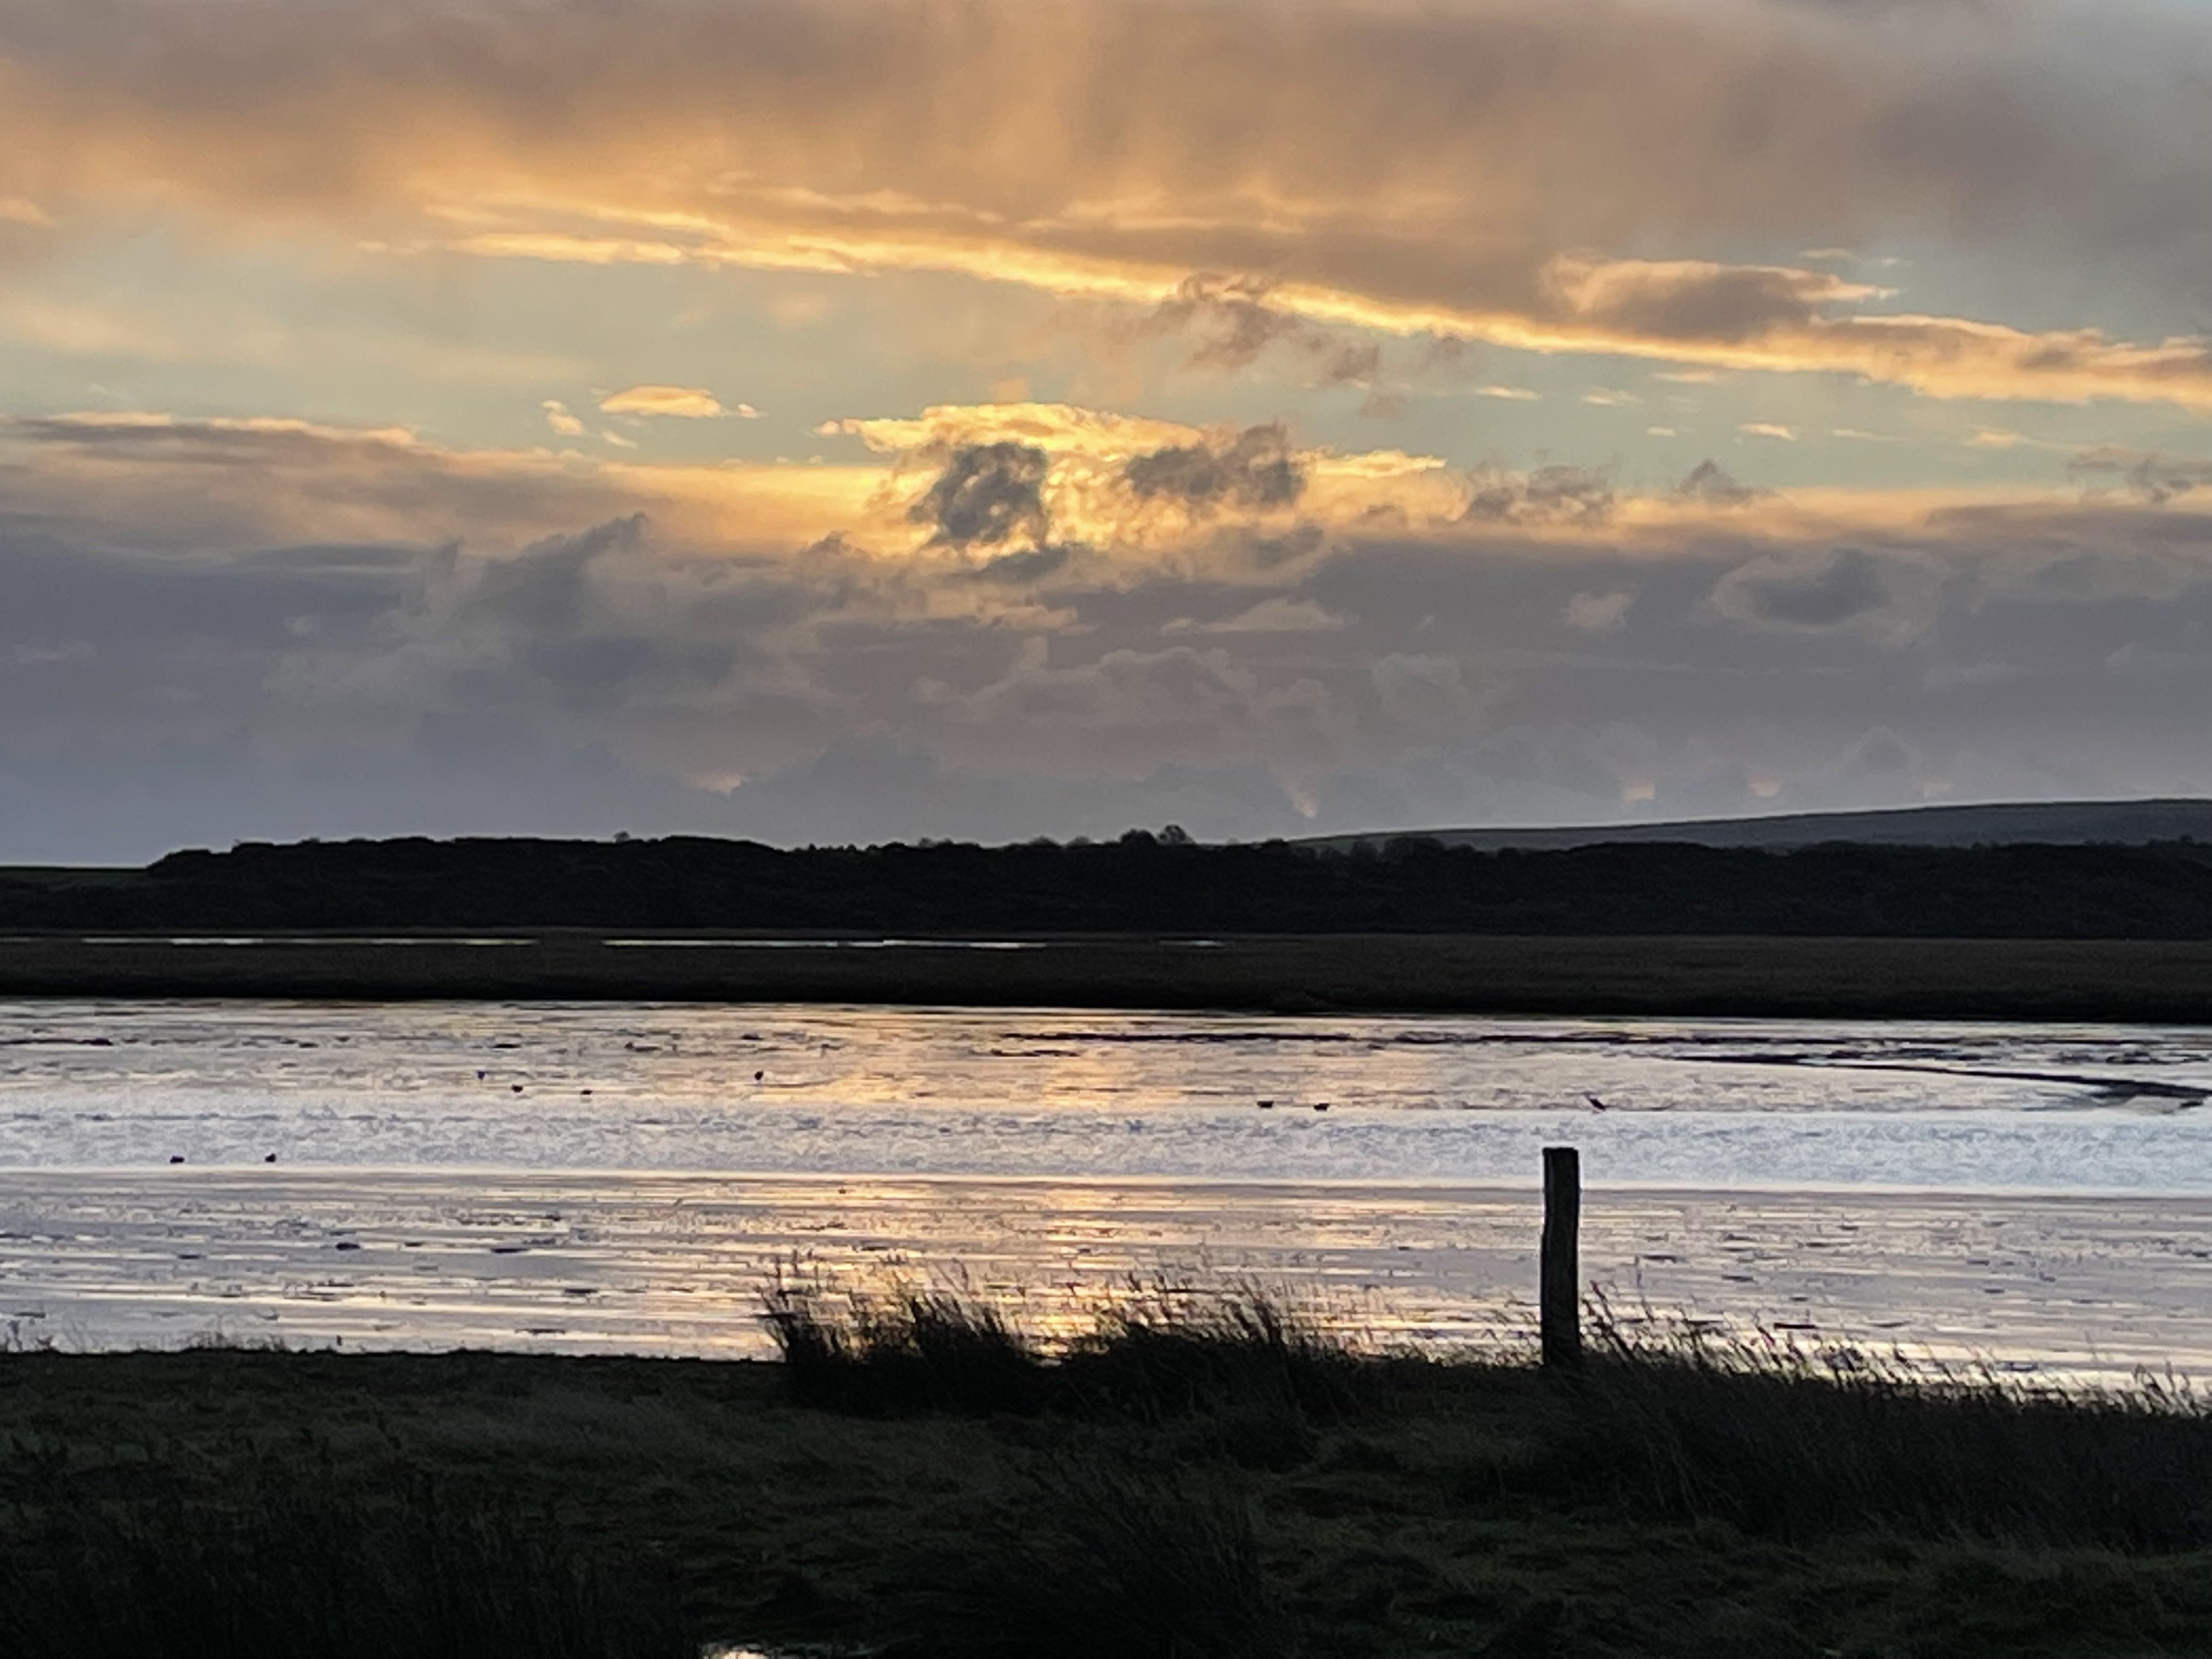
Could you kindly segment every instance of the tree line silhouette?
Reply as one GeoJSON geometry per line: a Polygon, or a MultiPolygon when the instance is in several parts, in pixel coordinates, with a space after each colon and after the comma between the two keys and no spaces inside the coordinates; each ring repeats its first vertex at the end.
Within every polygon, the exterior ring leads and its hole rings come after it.
{"type": "Polygon", "coordinates": [[[0,872],[0,927],[20,930],[591,928],[822,931],[863,934],[1451,933],[1508,934],[1720,934],[2172,939],[2212,938],[2212,847],[2185,841],[2139,846],[2019,844],[1939,848],[1834,843],[1777,851],[1669,843],[1601,844],[1565,850],[1474,850],[1413,836],[1343,852],[1287,842],[1201,846],[1174,829],[1107,842],[986,846],[945,842],[781,849],[748,842],[679,836],[599,841],[515,838],[353,840],[175,852],[139,872],[30,870],[0,872]]]}

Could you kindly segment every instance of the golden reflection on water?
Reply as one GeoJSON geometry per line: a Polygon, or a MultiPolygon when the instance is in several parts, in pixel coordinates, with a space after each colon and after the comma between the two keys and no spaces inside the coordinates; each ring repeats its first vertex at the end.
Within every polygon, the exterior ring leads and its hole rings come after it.
{"type": "MultiPolygon", "coordinates": [[[[210,1333],[296,1345],[766,1356],[763,1296],[781,1273],[845,1297],[948,1286],[1003,1306],[1017,1324],[1050,1343],[1072,1340],[1127,1298],[1250,1283],[1282,1296],[1319,1323],[1379,1346],[1486,1346],[1528,1339],[1539,1217],[1534,1192],[1473,1187],[462,1172],[221,1171],[189,1169],[116,1174],[0,1173],[0,1310],[25,1340],[68,1346],[175,1346],[210,1333]]],[[[2121,1376],[2137,1363],[2212,1371],[2212,1199],[2069,1199],[1855,1194],[1702,1194],[1596,1188],[1585,1195],[1583,1261],[1618,1309],[1766,1326],[1808,1341],[1854,1341],[2121,1376]]]]}

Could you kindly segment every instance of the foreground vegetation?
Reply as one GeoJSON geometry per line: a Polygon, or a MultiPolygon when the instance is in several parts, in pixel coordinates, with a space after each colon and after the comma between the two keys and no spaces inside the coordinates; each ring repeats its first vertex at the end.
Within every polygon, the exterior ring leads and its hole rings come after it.
{"type": "Polygon", "coordinates": [[[17,1655],[412,1655],[611,1659],[691,1654],[708,1639],[900,1656],[1254,1659],[1293,1655],[1686,1656],[2142,1656],[2204,1652],[2212,1628],[2212,1418],[2172,1389],[2062,1399],[1986,1379],[1935,1378],[1864,1356],[1686,1340],[1653,1347],[1602,1339],[1580,1373],[1349,1352],[1256,1295],[1136,1294],[1048,1354],[994,1310],[939,1292],[860,1299],[798,1284],[767,1308],[787,1363],[236,1352],[0,1357],[0,1626],[17,1655]]]}

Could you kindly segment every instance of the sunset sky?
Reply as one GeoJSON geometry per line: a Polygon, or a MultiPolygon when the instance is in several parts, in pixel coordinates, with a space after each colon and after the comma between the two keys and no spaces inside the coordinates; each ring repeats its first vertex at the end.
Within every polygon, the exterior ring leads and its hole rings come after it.
{"type": "Polygon", "coordinates": [[[137,861],[179,845],[360,834],[715,832],[788,842],[1113,834],[1175,821],[1202,838],[2212,790],[2212,8],[2181,0],[0,0],[0,860],[137,861]]]}

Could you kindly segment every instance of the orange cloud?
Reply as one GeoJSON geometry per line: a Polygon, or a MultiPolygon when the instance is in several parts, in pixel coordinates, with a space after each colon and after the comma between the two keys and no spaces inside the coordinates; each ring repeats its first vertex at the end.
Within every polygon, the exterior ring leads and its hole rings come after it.
{"type": "Polygon", "coordinates": [[[1964,7],[1902,23],[1814,8],[1506,0],[1473,9],[1185,7],[1100,0],[1050,7],[768,0],[740,9],[667,0],[611,12],[574,1],[455,10],[423,0],[339,14],[295,0],[226,0],[219,30],[198,9],[128,0],[96,9],[0,9],[0,191],[58,218],[111,193],[167,196],[221,214],[337,218],[368,246],[511,258],[828,270],[951,270],[1079,297],[1152,306],[1196,272],[1270,272],[1265,304],[1311,322],[1461,336],[1540,351],[1616,353],[1694,368],[1842,373],[1943,397],[2159,401],[2212,409],[2212,347],[2196,335],[2129,341],[2094,328],[2026,331],[1981,318],[1879,312],[1882,291],[1811,267],[1610,257],[1607,249],[1770,245],[1836,250],[1893,234],[1968,234],[1986,246],[2181,263],[2212,223],[2212,138],[2203,105],[2182,87],[2104,97],[2124,50],[2155,58],[2167,20],[2099,34],[2051,10],[1999,31],[1964,7]]]}
{"type": "Polygon", "coordinates": [[[704,389],[647,383],[603,396],[597,405],[601,412],[617,415],[656,416],[699,419],[734,416],[743,418],[756,418],[759,412],[748,404],[726,408],[714,393],[704,389]]]}

